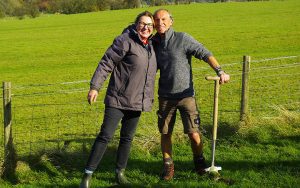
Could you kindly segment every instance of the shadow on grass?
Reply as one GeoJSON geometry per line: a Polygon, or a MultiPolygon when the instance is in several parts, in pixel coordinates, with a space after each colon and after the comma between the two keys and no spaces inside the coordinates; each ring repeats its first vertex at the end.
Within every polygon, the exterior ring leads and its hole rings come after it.
{"type": "MultiPolygon", "coordinates": [[[[69,151],[69,148],[75,140],[68,142],[59,150],[54,150],[41,154],[36,154],[19,157],[18,160],[27,163],[29,171],[39,178],[39,174],[44,174],[49,178],[45,184],[44,184],[38,180],[30,180],[30,177],[25,176],[26,170],[19,171],[20,167],[17,164],[15,171],[6,180],[13,184],[28,184],[32,183],[39,184],[43,187],[52,187],[56,185],[60,187],[78,187],[78,185],[90,151],[86,146],[87,142],[90,146],[94,139],[83,139],[79,140],[76,140],[76,144],[81,145],[81,149],[69,151]],[[67,183],[62,183],[63,180],[67,180],[67,183]],[[47,185],[52,183],[52,185],[47,185]]],[[[160,158],[154,157],[149,160],[138,159],[131,157],[128,162],[128,167],[127,169],[129,172],[136,171],[141,173],[139,174],[132,175],[140,179],[130,187],[145,187],[145,185],[153,187],[176,187],[176,182],[173,181],[169,183],[163,182],[159,180],[162,167],[162,162],[160,158]],[[151,181],[144,180],[139,176],[151,177],[151,181]]],[[[245,160],[235,161],[226,160],[228,161],[219,161],[218,164],[227,171],[232,172],[238,171],[240,173],[252,170],[257,171],[269,171],[271,170],[285,173],[295,172],[295,176],[299,175],[300,167],[300,160],[281,160],[269,162],[254,162],[245,160]]],[[[114,174],[116,154],[116,146],[109,146],[106,151],[104,156],[94,176],[95,178],[107,183],[108,182],[114,182],[114,174]]],[[[185,160],[183,161],[174,159],[175,165],[175,181],[180,182],[186,182],[189,178],[193,179],[195,176],[186,177],[188,173],[193,174],[193,164],[192,160],[185,160]]],[[[223,123],[221,126],[225,130],[224,137],[219,136],[223,138],[227,138],[228,134],[236,132],[231,127],[223,123]]],[[[294,136],[281,138],[295,142],[299,142],[300,136],[294,136]]],[[[130,156],[137,154],[137,156],[141,156],[144,154],[133,151],[130,156]]],[[[122,187],[114,185],[108,186],[106,185],[102,187],[122,187]]],[[[207,180],[207,177],[205,177],[199,180],[207,180]]],[[[210,166],[210,160],[208,160],[208,166],[210,166]]]]}
{"type": "Polygon", "coordinates": [[[281,136],[280,139],[283,140],[288,140],[293,142],[300,143],[300,135],[297,135],[293,136],[281,136]]]}
{"type": "MultiPolygon", "coordinates": [[[[227,122],[220,122],[218,123],[217,134],[217,138],[219,139],[223,139],[231,137],[236,134],[239,128],[237,125],[234,126],[230,124],[227,122]]],[[[203,125],[203,127],[206,133],[204,133],[204,137],[205,136],[209,138],[213,136],[211,136],[213,131],[213,127],[210,123],[210,125],[203,125]]]]}

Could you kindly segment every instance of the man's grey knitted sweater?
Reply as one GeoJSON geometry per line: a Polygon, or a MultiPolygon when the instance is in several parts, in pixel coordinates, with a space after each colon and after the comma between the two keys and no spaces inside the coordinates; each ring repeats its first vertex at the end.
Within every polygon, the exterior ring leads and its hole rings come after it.
{"type": "Polygon", "coordinates": [[[158,93],[160,97],[170,98],[177,99],[194,96],[194,92],[192,76],[191,62],[192,56],[202,60],[207,61],[207,58],[213,54],[205,48],[202,44],[197,41],[192,37],[186,33],[180,32],[175,32],[171,27],[165,34],[165,38],[161,38],[158,33],[153,37],[153,41],[158,67],[160,71],[159,86],[158,93]]]}

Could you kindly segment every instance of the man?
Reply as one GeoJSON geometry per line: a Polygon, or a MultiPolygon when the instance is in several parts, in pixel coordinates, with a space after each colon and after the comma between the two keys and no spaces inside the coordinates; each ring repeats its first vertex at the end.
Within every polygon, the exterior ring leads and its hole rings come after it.
{"type": "Polygon", "coordinates": [[[199,115],[194,96],[194,91],[192,78],[191,61],[192,56],[205,61],[215,70],[220,79],[220,84],[227,83],[231,77],[223,71],[217,61],[209,51],[201,44],[189,35],[181,32],[175,32],[172,27],[173,19],[168,10],[164,9],[159,9],[154,14],[155,27],[157,31],[156,35],[153,38],[157,61],[160,72],[159,87],[158,91],[159,97],[158,124],[159,130],[161,134],[161,148],[163,156],[164,166],[162,177],[163,180],[171,180],[174,175],[174,164],[172,158],[172,133],[175,122],[177,108],[180,112],[185,134],[187,134],[191,142],[191,146],[193,153],[193,158],[196,172],[201,175],[205,173],[206,164],[203,154],[203,144],[200,135],[199,127],[200,123],[199,115]]]}

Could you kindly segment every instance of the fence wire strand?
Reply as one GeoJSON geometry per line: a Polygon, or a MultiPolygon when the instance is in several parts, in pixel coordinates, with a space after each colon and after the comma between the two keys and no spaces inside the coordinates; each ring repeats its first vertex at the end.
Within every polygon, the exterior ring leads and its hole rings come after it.
{"type": "MultiPolygon", "coordinates": [[[[76,80],[78,81],[46,84],[13,85],[12,89],[13,105],[13,132],[14,142],[19,156],[30,155],[50,149],[63,149],[82,148],[82,143],[87,143],[91,144],[101,125],[103,117],[104,104],[103,103],[106,87],[104,86],[99,94],[98,102],[91,106],[86,102],[86,97],[89,87],[89,80],[76,80]]],[[[300,82],[291,82],[290,77],[299,77],[299,62],[294,60],[297,56],[286,56],[284,57],[266,58],[252,61],[250,72],[250,100],[249,109],[253,116],[257,116],[261,113],[274,115],[274,105],[286,107],[291,110],[299,112],[300,97],[300,82]]],[[[243,62],[238,62],[223,65],[230,74],[231,78],[230,83],[221,86],[219,112],[221,121],[227,121],[230,123],[235,123],[239,120],[240,110],[242,71],[243,62]]],[[[204,75],[209,75],[214,73],[209,66],[205,67],[193,67],[193,76],[196,93],[197,103],[199,104],[202,122],[205,125],[210,124],[212,119],[213,84],[204,79],[204,75]]],[[[160,136],[156,128],[156,113],[158,106],[157,99],[154,104],[154,108],[151,112],[143,114],[139,123],[141,124],[138,135],[140,144],[150,148],[151,143],[158,143],[156,139],[160,136]],[[154,120],[149,123],[149,119],[154,120]]],[[[0,116],[3,124],[3,111],[0,116]]],[[[3,156],[3,147],[0,152],[3,156]]],[[[1,131],[3,139],[3,127],[1,131]]],[[[5,140],[1,139],[0,144],[5,140]]]]}

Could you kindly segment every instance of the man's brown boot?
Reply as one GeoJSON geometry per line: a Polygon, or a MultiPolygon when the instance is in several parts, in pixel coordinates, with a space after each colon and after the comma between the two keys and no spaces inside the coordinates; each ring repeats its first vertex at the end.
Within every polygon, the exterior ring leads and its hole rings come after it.
{"type": "Polygon", "coordinates": [[[172,179],[174,175],[174,164],[172,160],[170,161],[164,162],[164,167],[163,171],[162,176],[161,175],[162,180],[166,180],[167,181],[172,180],[172,179]]]}
{"type": "Polygon", "coordinates": [[[206,165],[205,158],[202,156],[198,157],[194,157],[194,161],[195,169],[196,173],[200,175],[204,175],[206,173],[205,169],[207,168],[207,163],[206,165]]]}

